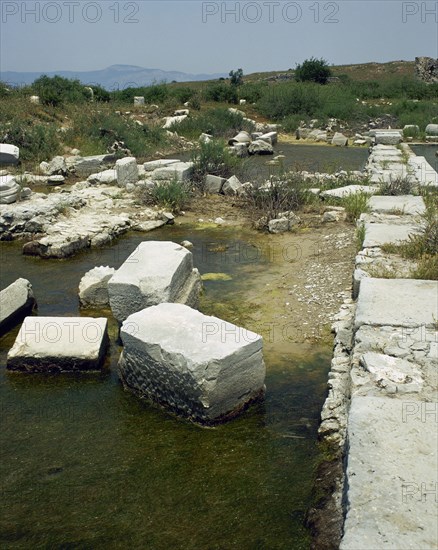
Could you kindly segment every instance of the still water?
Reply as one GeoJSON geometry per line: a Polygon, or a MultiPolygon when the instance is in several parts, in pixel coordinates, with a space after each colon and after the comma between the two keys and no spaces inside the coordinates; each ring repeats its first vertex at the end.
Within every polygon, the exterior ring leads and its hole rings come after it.
{"type": "Polygon", "coordinates": [[[231,280],[206,281],[201,310],[210,313],[229,311],[241,323],[247,291],[257,285],[257,272],[273,268],[262,254],[241,254],[242,250],[263,244],[263,236],[234,228],[203,229],[169,226],[145,235],[129,234],[110,247],[87,252],[65,261],[45,260],[22,256],[20,243],[0,243],[2,288],[20,276],[28,278],[33,284],[41,315],[106,315],[110,317],[111,347],[105,367],[100,374],[74,375],[28,375],[8,373],[5,369],[5,358],[19,328],[0,338],[1,474],[0,544],[2,548],[61,548],[234,549],[309,549],[309,536],[302,522],[309,503],[315,465],[318,459],[315,436],[324,395],[332,349],[315,346],[311,354],[290,343],[290,353],[278,353],[272,345],[265,351],[267,393],[264,402],[253,406],[240,417],[214,429],[204,429],[178,419],[127,394],[117,380],[116,365],[120,350],[116,339],[117,327],[109,312],[82,312],[78,309],[77,288],[82,275],[97,264],[118,267],[142,240],[191,240],[194,244],[194,263],[202,273],[219,272],[230,274],[231,280]],[[230,251],[226,262],[219,251],[226,245],[230,251]]]}

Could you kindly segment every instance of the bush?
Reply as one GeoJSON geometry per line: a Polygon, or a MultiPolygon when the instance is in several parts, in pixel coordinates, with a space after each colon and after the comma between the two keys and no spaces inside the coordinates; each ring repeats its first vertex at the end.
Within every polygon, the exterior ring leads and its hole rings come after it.
{"type": "Polygon", "coordinates": [[[229,138],[233,137],[236,133],[242,129],[252,129],[249,124],[244,123],[242,115],[237,113],[233,113],[224,108],[218,108],[202,112],[192,117],[188,117],[178,124],[178,134],[182,135],[191,139],[197,139],[201,133],[207,133],[216,137],[229,138]]]}
{"type": "Polygon", "coordinates": [[[241,160],[231,154],[222,140],[213,140],[206,143],[201,143],[199,149],[193,152],[191,160],[194,164],[194,169],[193,180],[202,186],[203,181],[206,174],[211,174],[228,178],[234,174],[241,160]]]}
{"type": "Polygon", "coordinates": [[[79,80],[68,79],[57,75],[53,77],[48,77],[47,75],[43,75],[34,81],[32,88],[33,92],[40,97],[41,103],[56,107],[66,102],[75,103],[82,103],[90,99],[90,94],[80,82],[79,80]]]}
{"type": "Polygon", "coordinates": [[[407,195],[412,193],[413,185],[409,179],[405,177],[398,176],[390,181],[389,182],[385,182],[380,185],[379,195],[388,195],[392,196],[403,195],[407,195]]]}
{"type": "Polygon", "coordinates": [[[196,94],[197,93],[195,89],[188,87],[174,87],[176,88],[171,88],[171,95],[177,99],[178,103],[183,104],[192,99],[196,94]]]}
{"type": "Polygon", "coordinates": [[[222,83],[217,83],[208,86],[204,92],[204,96],[207,101],[222,102],[230,103],[235,104],[238,102],[238,94],[235,86],[231,86],[230,84],[222,83]]]}
{"type": "Polygon", "coordinates": [[[274,86],[269,86],[258,103],[257,107],[260,112],[267,117],[276,120],[281,120],[287,116],[298,114],[312,117],[317,111],[321,105],[318,87],[313,84],[280,83],[274,86]]]}
{"type": "Polygon", "coordinates": [[[313,57],[296,66],[295,75],[296,81],[306,82],[310,81],[315,82],[319,84],[325,84],[327,80],[331,75],[331,71],[327,63],[324,59],[317,59],[313,57]]]}
{"type": "Polygon", "coordinates": [[[72,108],[69,114],[72,121],[72,126],[64,137],[66,143],[72,147],[77,147],[85,154],[100,154],[105,151],[116,141],[122,141],[135,157],[145,157],[159,146],[165,144],[167,139],[164,129],[145,125],[139,126],[133,120],[127,119],[111,111],[97,110],[90,107],[86,109],[72,108]]]}
{"type": "Polygon", "coordinates": [[[275,176],[271,177],[269,183],[247,192],[247,199],[251,208],[257,211],[258,215],[263,217],[263,225],[267,226],[270,220],[277,218],[280,213],[297,209],[313,201],[315,197],[309,191],[309,186],[298,173],[290,173],[285,176],[275,176]]]}
{"type": "Polygon", "coordinates": [[[20,160],[25,161],[40,161],[49,159],[59,153],[61,149],[60,141],[55,128],[51,125],[39,124],[35,124],[29,121],[15,121],[7,126],[0,125],[0,141],[14,144],[20,148],[20,160]]]}
{"type": "Polygon", "coordinates": [[[342,205],[345,209],[347,218],[347,221],[354,222],[358,220],[361,214],[369,211],[368,202],[370,195],[366,193],[360,192],[358,193],[353,193],[347,196],[342,199],[342,205]]]}
{"type": "Polygon", "coordinates": [[[179,213],[187,204],[190,197],[190,193],[188,185],[184,182],[180,182],[174,179],[172,181],[163,183],[158,185],[151,190],[150,194],[154,203],[160,206],[170,210],[174,213],[179,213]]]}

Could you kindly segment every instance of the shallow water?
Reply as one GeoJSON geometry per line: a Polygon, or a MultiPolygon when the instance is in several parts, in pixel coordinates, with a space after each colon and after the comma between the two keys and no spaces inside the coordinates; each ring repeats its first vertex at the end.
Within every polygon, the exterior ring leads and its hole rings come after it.
{"type": "MultiPolygon", "coordinates": [[[[282,170],[306,170],[312,172],[325,172],[332,173],[341,170],[360,170],[364,168],[369,154],[367,148],[338,147],[284,143],[277,143],[274,147],[274,155],[254,155],[244,160],[244,178],[251,181],[262,181],[271,175],[278,175],[279,167],[266,164],[277,155],[284,155],[285,157],[282,161],[282,170]]],[[[183,160],[189,160],[192,153],[185,153],[178,156],[183,160]]]]}
{"type": "Polygon", "coordinates": [[[438,144],[426,144],[424,145],[410,145],[410,147],[417,156],[424,156],[429,163],[434,169],[434,170],[438,172],[438,156],[435,154],[438,153],[438,144]]]}
{"type": "MultiPolygon", "coordinates": [[[[292,343],[286,355],[269,346],[265,351],[267,393],[264,402],[254,405],[239,418],[213,429],[204,429],[178,419],[139,400],[123,390],[117,379],[116,365],[120,349],[116,341],[117,326],[110,319],[111,347],[105,370],[97,375],[27,375],[7,373],[5,369],[6,354],[19,328],[0,338],[1,478],[0,544],[5,548],[55,547],[76,548],[230,549],[302,549],[309,547],[308,533],[301,523],[309,503],[314,467],[317,460],[316,432],[332,350],[315,346],[312,354],[292,343]]],[[[41,315],[88,315],[78,310],[77,287],[84,272],[96,265],[119,266],[141,240],[191,240],[194,244],[194,263],[202,273],[219,272],[231,275],[231,280],[205,281],[202,310],[211,313],[231,312],[240,323],[245,317],[245,295],[257,282],[257,273],[274,268],[263,254],[263,236],[233,228],[201,229],[168,226],[147,235],[129,234],[111,247],[84,253],[70,260],[56,261],[22,256],[20,243],[0,243],[2,288],[21,275],[32,282],[41,315]]]]}

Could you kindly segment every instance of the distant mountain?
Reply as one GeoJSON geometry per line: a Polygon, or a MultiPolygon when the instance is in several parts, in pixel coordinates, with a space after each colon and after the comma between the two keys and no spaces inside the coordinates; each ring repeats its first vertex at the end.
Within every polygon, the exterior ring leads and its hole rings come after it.
{"type": "Polygon", "coordinates": [[[20,86],[27,85],[32,83],[43,74],[51,77],[57,75],[67,78],[74,79],[78,79],[85,85],[99,85],[108,90],[124,89],[128,87],[134,87],[147,86],[159,82],[170,82],[174,81],[181,82],[209,80],[229,76],[223,73],[211,74],[191,74],[175,71],[165,71],[158,69],[150,69],[136,66],[126,65],[113,65],[105,69],[93,71],[76,71],[24,72],[4,71],[0,72],[0,80],[14,86],[20,86]]]}

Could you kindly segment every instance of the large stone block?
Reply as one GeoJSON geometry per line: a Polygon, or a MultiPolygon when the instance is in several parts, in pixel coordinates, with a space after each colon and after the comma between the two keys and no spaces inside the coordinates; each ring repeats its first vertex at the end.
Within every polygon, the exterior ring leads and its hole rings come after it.
{"type": "Polygon", "coordinates": [[[137,162],[135,157],[125,157],[125,158],[117,160],[115,168],[116,168],[118,186],[125,187],[129,184],[136,184],[139,178],[137,162]]]}
{"type": "Polygon", "coordinates": [[[98,370],[102,365],[108,343],[107,326],[107,319],[103,318],[71,317],[26,317],[21,327],[14,344],[7,356],[7,369],[26,372],[66,372],[88,370],[98,370]]]}
{"type": "Polygon", "coordinates": [[[198,299],[198,293],[193,288],[198,289],[199,272],[193,270],[193,258],[190,251],[178,244],[168,241],[147,241],[140,244],[136,249],[116,272],[108,282],[108,288],[110,304],[113,314],[118,321],[123,321],[130,315],[142,309],[164,302],[183,302],[196,307],[198,299]]]}
{"type": "Polygon", "coordinates": [[[426,127],[425,131],[426,135],[438,136],[438,124],[428,124],[426,127]]]}
{"type": "Polygon", "coordinates": [[[0,143],[0,164],[17,164],[19,160],[19,148],[11,144],[0,143]]]}
{"type": "Polygon", "coordinates": [[[170,180],[175,179],[178,181],[184,181],[189,180],[193,173],[193,162],[176,162],[168,165],[154,170],[151,175],[151,180],[170,180]]]}
{"type": "Polygon", "coordinates": [[[419,196],[408,195],[390,196],[383,196],[375,195],[369,198],[368,205],[371,212],[389,214],[397,212],[407,215],[417,215],[425,212],[425,204],[423,198],[419,196]]]}
{"type": "Polygon", "coordinates": [[[66,158],[66,164],[69,170],[73,171],[78,177],[87,177],[92,174],[99,172],[113,164],[116,159],[114,154],[106,154],[104,155],[98,155],[82,157],[76,156],[66,158]]]}
{"type": "Polygon", "coordinates": [[[26,314],[30,312],[36,305],[31,283],[28,280],[20,278],[0,292],[0,335],[5,332],[22,318],[26,314]]]}
{"type": "Polygon", "coordinates": [[[362,248],[379,247],[385,244],[395,244],[397,245],[409,240],[410,236],[414,236],[420,232],[418,225],[414,224],[379,223],[365,223],[365,236],[362,248]]]}
{"type": "Polygon", "coordinates": [[[354,327],[358,328],[363,325],[380,326],[395,326],[411,328],[420,327],[432,327],[436,323],[437,309],[438,282],[425,280],[364,278],[361,282],[354,327]]]}
{"type": "Polygon", "coordinates": [[[205,179],[205,190],[207,193],[214,194],[219,194],[221,191],[223,185],[226,180],[225,178],[219,176],[208,174],[205,179]]]}
{"type": "Polygon", "coordinates": [[[257,334],[214,317],[208,316],[181,304],[164,303],[143,310],[130,316],[122,325],[121,336],[124,347],[119,363],[119,374],[125,386],[139,396],[163,405],[172,411],[200,423],[213,424],[227,419],[237,414],[249,403],[264,393],[265,368],[262,353],[262,338],[257,334]]]}
{"type": "Polygon", "coordinates": [[[158,160],[149,161],[144,163],[144,170],[147,172],[156,170],[156,169],[165,167],[182,162],[178,159],[156,159],[158,160]]]}
{"type": "Polygon", "coordinates": [[[428,416],[424,418],[425,401],[416,400],[412,395],[406,400],[394,398],[353,396],[348,421],[348,434],[349,450],[345,484],[347,491],[346,500],[346,514],[343,538],[340,545],[340,550],[389,549],[435,549],[438,535],[436,487],[437,463],[437,437],[436,420],[433,415],[433,403],[429,403],[428,416]]]}
{"type": "Polygon", "coordinates": [[[401,132],[397,131],[393,131],[387,130],[389,131],[376,131],[375,136],[376,144],[395,145],[399,144],[402,140],[402,136],[401,132]]]}
{"type": "Polygon", "coordinates": [[[80,305],[84,307],[104,307],[109,306],[108,286],[108,282],[115,272],[115,269],[107,266],[98,266],[88,271],[82,278],[79,285],[79,297],[80,305]]]}

